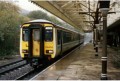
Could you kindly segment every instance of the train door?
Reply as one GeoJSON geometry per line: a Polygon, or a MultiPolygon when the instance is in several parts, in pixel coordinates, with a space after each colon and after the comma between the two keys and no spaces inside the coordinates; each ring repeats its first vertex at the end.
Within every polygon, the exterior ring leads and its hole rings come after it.
{"type": "Polygon", "coordinates": [[[39,61],[39,59],[43,57],[44,45],[44,40],[43,36],[44,38],[43,34],[43,30],[44,26],[43,28],[42,26],[38,24],[33,24],[35,25],[31,25],[29,28],[29,43],[28,41],[29,47],[29,53],[31,60],[31,64],[33,65],[37,65],[39,61]]]}
{"type": "Polygon", "coordinates": [[[58,45],[57,49],[58,49],[60,54],[62,54],[62,30],[57,30],[57,47],[58,45]]]}
{"type": "Polygon", "coordinates": [[[32,45],[33,43],[32,47],[33,45],[32,51],[33,57],[39,57],[40,55],[40,29],[36,28],[37,29],[32,29],[32,45]]]}

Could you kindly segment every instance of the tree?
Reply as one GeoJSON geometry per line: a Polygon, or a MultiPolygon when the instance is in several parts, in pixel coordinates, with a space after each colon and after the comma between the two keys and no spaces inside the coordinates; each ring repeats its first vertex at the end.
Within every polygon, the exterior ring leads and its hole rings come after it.
{"type": "Polygon", "coordinates": [[[1,1],[0,4],[0,17],[1,15],[0,20],[0,56],[2,56],[12,54],[15,52],[18,52],[19,46],[19,25],[22,23],[26,20],[28,19],[22,18],[24,17],[20,15],[19,12],[20,11],[19,7],[18,7],[15,5],[9,2],[5,2],[1,1]]]}
{"type": "Polygon", "coordinates": [[[49,20],[49,18],[47,14],[39,10],[35,11],[31,11],[28,15],[28,17],[29,17],[33,19],[44,19],[49,20]]]}

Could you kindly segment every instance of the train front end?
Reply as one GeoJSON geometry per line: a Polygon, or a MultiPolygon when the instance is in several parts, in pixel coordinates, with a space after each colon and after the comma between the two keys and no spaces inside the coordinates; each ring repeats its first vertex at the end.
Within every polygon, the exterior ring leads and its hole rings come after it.
{"type": "Polygon", "coordinates": [[[32,24],[28,23],[30,24],[25,24],[21,27],[20,34],[20,53],[21,57],[31,64],[31,66],[34,65],[38,65],[39,61],[39,59],[43,58],[43,53],[44,55],[43,51],[44,53],[43,48],[44,50],[43,42],[44,44],[43,38],[43,34],[42,36],[43,32],[42,34],[43,28],[40,24],[32,24]]]}
{"type": "Polygon", "coordinates": [[[25,59],[29,64],[30,62],[30,65],[34,67],[35,65],[35,67],[40,64],[42,63],[42,64],[44,63],[45,65],[45,62],[49,61],[53,58],[55,58],[55,49],[54,51],[55,47],[54,42],[55,42],[53,33],[54,29],[52,24],[44,23],[40,24],[42,23],[27,23],[23,25],[22,26],[20,32],[20,54],[23,59],[25,59]]]}

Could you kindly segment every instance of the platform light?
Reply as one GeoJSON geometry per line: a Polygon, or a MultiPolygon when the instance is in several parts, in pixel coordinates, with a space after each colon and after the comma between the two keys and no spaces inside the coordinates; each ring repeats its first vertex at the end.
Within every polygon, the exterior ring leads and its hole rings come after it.
{"type": "Polygon", "coordinates": [[[100,6],[100,8],[109,8],[110,0],[99,0],[100,6]]]}
{"type": "Polygon", "coordinates": [[[100,3],[99,7],[101,12],[103,16],[106,16],[109,10],[110,2],[110,0],[99,0],[99,5],[100,3]]]}

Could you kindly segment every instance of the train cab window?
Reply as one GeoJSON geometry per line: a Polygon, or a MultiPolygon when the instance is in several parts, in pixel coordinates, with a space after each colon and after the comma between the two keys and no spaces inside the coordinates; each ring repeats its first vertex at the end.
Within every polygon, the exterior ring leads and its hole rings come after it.
{"type": "Polygon", "coordinates": [[[46,27],[45,30],[45,41],[52,41],[53,39],[53,31],[52,27],[46,27]]]}
{"type": "Polygon", "coordinates": [[[40,39],[40,30],[38,29],[34,29],[33,32],[33,40],[35,41],[39,41],[40,39]]]}
{"type": "Polygon", "coordinates": [[[23,29],[23,34],[22,38],[23,36],[23,41],[28,41],[28,30],[27,29],[23,29]]]}

